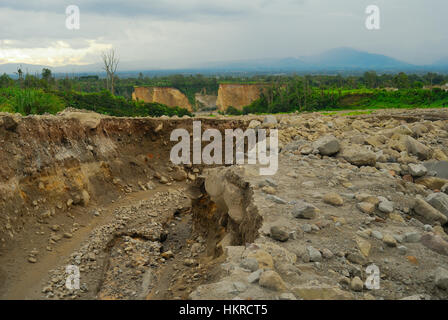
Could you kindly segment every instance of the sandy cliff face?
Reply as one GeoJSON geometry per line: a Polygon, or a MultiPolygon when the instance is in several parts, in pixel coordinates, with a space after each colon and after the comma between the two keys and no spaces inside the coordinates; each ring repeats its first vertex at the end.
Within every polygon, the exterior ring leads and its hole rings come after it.
{"type": "Polygon", "coordinates": [[[248,105],[260,97],[261,92],[266,85],[254,84],[221,84],[219,88],[218,94],[217,105],[220,111],[224,111],[230,106],[231,106],[237,109],[242,110],[243,107],[248,105]]]}
{"type": "Polygon", "coordinates": [[[178,89],[166,87],[136,87],[131,97],[135,100],[141,100],[145,102],[152,103],[159,103],[164,104],[168,106],[173,107],[177,106],[192,111],[192,107],[188,100],[188,98],[180,91],[178,89]]]}

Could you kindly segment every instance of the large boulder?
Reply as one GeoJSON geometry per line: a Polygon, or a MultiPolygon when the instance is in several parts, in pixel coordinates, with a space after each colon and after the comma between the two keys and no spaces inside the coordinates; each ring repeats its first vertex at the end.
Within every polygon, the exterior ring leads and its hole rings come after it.
{"type": "Polygon", "coordinates": [[[415,183],[423,185],[432,190],[441,190],[443,186],[447,183],[448,183],[448,179],[444,179],[436,177],[423,177],[416,180],[415,183]]]}
{"type": "Polygon", "coordinates": [[[448,195],[444,193],[433,193],[426,198],[426,201],[433,207],[448,217],[448,195]]]}
{"type": "Polygon", "coordinates": [[[417,198],[414,205],[413,210],[419,219],[420,220],[425,223],[430,223],[432,224],[438,221],[444,224],[448,221],[448,218],[443,214],[439,211],[426,202],[425,200],[417,198]]]}
{"type": "Polygon", "coordinates": [[[406,151],[409,154],[416,156],[420,160],[426,160],[431,158],[433,150],[420,142],[413,138],[407,135],[395,135],[388,143],[390,147],[400,152],[406,151]]]}
{"type": "Polygon", "coordinates": [[[319,139],[314,143],[314,147],[321,155],[325,155],[328,156],[333,155],[339,152],[340,148],[340,144],[338,139],[333,136],[329,135],[330,136],[325,136],[319,139]]]}
{"type": "Polygon", "coordinates": [[[339,154],[341,157],[350,163],[357,166],[375,166],[376,162],[376,155],[374,152],[367,149],[363,147],[357,146],[351,145],[353,146],[345,146],[339,154]]]}

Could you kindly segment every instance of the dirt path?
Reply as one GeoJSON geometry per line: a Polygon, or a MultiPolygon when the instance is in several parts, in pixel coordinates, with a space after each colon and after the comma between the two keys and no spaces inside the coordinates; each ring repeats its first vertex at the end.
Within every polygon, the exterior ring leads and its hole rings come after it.
{"type": "Polygon", "coordinates": [[[153,190],[144,191],[128,194],[121,198],[102,207],[100,216],[96,217],[92,213],[97,207],[91,205],[87,208],[77,208],[69,212],[73,217],[63,214],[56,218],[49,224],[32,226],[22,233],[28,236],[18,239],[0,258],[0,299],[42,299],[41,291],[44,284],[48,279],[50,270],[62,264],[73,252],[77,250],[82,242],[87,239],[94,228],[109,223],[114,217],[113,213],[116,208],[123,207],[130,207],[142,200],[149,199],[157,192],[163,192],[178,187],[176,184],[171,186],[160,186],[153,190]],[[63,238],[52,247],[52,251],[48,251],[48,238],[38,233],[47,231],[53,225],[58,225],[68,233],[68,225],[73,224],[79,225],[79,229],[74,232],[72,238],[63,238]],[[31,250],[37,251],[37,263],[31,263],[27,261],[31,250]]]}

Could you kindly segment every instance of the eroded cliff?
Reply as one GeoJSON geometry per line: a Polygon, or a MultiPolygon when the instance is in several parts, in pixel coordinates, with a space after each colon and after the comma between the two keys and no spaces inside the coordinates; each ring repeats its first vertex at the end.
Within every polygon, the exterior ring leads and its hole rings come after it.
{"type": "Polygon", "coordinates": [[[224,111],[231,106],[241,111],[243,107],[248,105],[259,98],[261,93],[267,86],[260,84],[220,84],[218,94],[217,105],[220,111],[224,111]]]}
{"type": "Polygon", "coordinates": [[[164,104],[170,107],[174,107],[177,106],[192,111],[192,107],[186,96],[180,91],[178,89],[166,87],[136,87],[132,95],[133,100],[139,100],[150,103],[159,103],[164,104]]]}

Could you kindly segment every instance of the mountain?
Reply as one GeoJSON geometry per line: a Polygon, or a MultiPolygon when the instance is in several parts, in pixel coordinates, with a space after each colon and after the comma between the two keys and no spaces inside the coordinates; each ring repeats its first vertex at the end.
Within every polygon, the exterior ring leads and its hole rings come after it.
{"type": "Polygon", "coordinates": [[[332,49],[317,55],[305,57],[301,58],[303,61],[317,68],[330,69],[358,69],[381,70],[392,69],[411,68],[415,66],[381,54],[374,54],[349,48],[344,47],[340,48],[332,49]]]}
{"type": "Polygon", "coordinates": [[[213,68],[221,70],[232,71],[280,71],[299,72],[352,71],[374,70],[381,71],[401,71],[416,70],[421,68],[381,54],[374,54],[349,48],[336,48],[316,55],[275,59],[262,59],[220,62],[203,65],[202,68],[207,69],[213,68]]]}
{"type": "MultiPolygon", "coordinates": [[[[350,48],[344,47],[329,50],[319,54],[308,56],[280,58],[252,59],[228,61],[205,62],[184,68],[161,69],[150,68],[146,62],[122,62],[119,66],[119,74],[134,74],[139,72],[164,73],[183,73],[187,74],[198,73],[211,74],[225,72],[262,72],[275,73],[280,72],[284,73],[293,72],[348,73],[372,70],[380,72],[422,72],[429,71],[438,72],[448,70],[448,59],[443,59],[432,65],[420,66],[413,65],[384,55],[371,53],[350,48]]],[[[101,63],[86,65],[70,65],[59,67],[48,67],[56,74],[98,74],[103,72],[101,63]]],[[[14,74],[19,64],[0,64],[0,73],[14,74]]],[[[22,64],[23,72],[40,73],[45,66],[22,64]]]]}

